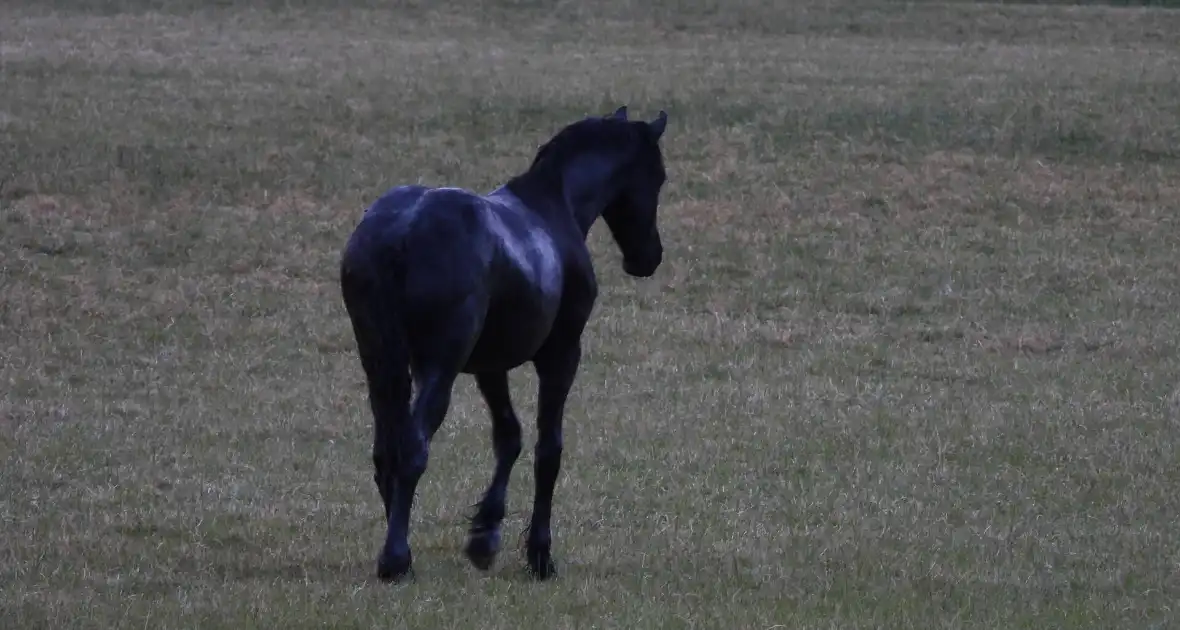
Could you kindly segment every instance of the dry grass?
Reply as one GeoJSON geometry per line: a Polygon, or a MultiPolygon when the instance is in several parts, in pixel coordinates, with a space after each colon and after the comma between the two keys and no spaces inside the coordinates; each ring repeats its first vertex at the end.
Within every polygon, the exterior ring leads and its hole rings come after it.
{"type": "MultiPolygon", "coordinates": [[[[477,11],[421,2],[325,9],[308,0],[278,10],[180,2],[153,13],[152,3],[55,1],[34,8],[0,6],[0,617],[23,627],[980,627],[1173,627],[1180,623],[1180,549],[1178,488],[1180,295],[1180,14],[1157,9],[952,3],[732,2],[480,3],[477,11]],[[335,279],[337,253],[365,203],[394,183],[419,181],[487,189],[526,165],[535,147],[561,124],[624,103],[646,116],[667,107],[669,183],[663,217],[668,263],[649,283],[624,278],[605,230],[591,235],[604,287],[580,380],[569,406],[567,452],[555,520],[561,579],[538,586],[524,578],[519,549],[508,548],[491,576],[477,574],[461,557],[466,512],[492,473],[488,423],[474,387],[464,380],[434,450],[413,527],[418,579],[393,588],[370,581],[382,529],[369,467],[369,413],[335,279]]],[[[532,490],[529,454],[512,479],[508,531],[523,529],[532,490]]],[[[518,406],[531,415],[533,378],[514,374],[518,406]]]]}

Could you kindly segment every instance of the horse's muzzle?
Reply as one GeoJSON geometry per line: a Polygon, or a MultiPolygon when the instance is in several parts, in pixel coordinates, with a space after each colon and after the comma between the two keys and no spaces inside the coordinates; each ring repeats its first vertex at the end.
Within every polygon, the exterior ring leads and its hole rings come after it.
{"type": "Polygon", "coordinates": [[[624,257],[623,264],[624,272],[631,276],[645,278],[652,277],[662,262],[662,248],[652,254],[634,258],[628,258],[624,257]]]}

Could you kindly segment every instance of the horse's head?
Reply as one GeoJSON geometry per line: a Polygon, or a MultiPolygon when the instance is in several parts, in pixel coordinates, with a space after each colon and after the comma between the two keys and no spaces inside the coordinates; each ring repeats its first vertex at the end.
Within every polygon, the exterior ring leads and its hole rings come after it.
{"type": "Polygon", "coordinates": [[[653,275],[662,260],[662,246],[657,226],[657,212],[659,197],[666,175],[659,140],[666,127],[667,115],[662,110],[652,122],[628,120],[625,106],[607,116],[587,118],[567,126],[539,149],[529,173],[535,181],[559,185],[565,206],[570,208],[585,235],[599,215],[604,218],[624,258],[624,271],[632,276],[647,277],[653,275]]]}
{"type": "Polygon", "coordinates": [[[615,196],[608,200],[602,214],[614,239],[622,252],[624,271],[631,276],[646,277],[653,275],[661,263],[663,250],[657,224],[657,212],[660,194],[666,175],[659,140],[666,127],[667,115],[662,110],[653,122],[627,120],[624,106],[608,118],[625,122],[631,129],[633,138],[615,174],[615,196]]]}

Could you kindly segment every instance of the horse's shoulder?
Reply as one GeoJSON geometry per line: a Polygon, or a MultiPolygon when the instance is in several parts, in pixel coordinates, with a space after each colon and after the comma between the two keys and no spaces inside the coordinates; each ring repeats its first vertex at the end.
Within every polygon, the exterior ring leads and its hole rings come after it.
{"type": "Polygon", "coordinates": [[[526,238],[538,231],[543,231],[544,227],[519,200],[512,197],[507,197],[495,192],[487,195],[477,195],[478,201],[477,205],[485,219],[491,224],[497,224],[517,238],[526,238]]]}

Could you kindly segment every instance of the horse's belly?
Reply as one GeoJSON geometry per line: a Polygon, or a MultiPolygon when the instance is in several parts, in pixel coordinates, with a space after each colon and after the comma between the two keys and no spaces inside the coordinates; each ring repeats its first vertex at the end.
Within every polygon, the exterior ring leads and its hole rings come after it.
{"type": "Polygon", "coordinates": [[[531,360],[548,338],[556,316],[557,304],[555,300],[537,300],[524,302],[493,304],[489,311],[478,340],[469,356],[464,372],[471,373],[486,371],[510,370],[531,360]]]}

